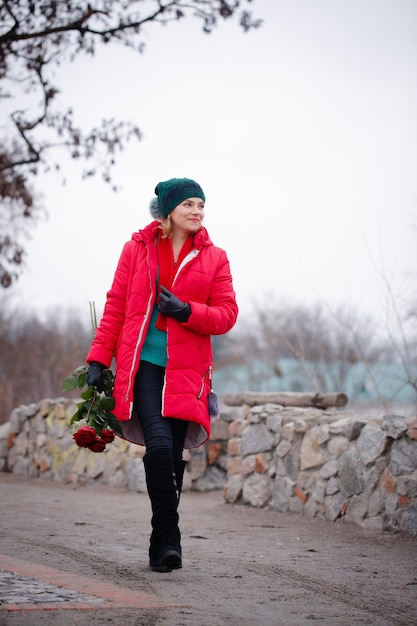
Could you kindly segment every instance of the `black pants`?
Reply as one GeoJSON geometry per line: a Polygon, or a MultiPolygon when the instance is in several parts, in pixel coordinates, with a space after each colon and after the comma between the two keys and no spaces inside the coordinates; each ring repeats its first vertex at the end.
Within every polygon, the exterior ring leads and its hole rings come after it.
{"type": "Polygon", "coordinates": [[[188,424],[186,420],[163,417],[161,413],[162,409],[162,391],[164,379],[165,368],[146,361],[141,361],[136,375],[134,387],[134,397],[135,409],[143,429],[147,453],[161,448],[172,450],[174,463],[181,460],[185,437],[188,424]]]}

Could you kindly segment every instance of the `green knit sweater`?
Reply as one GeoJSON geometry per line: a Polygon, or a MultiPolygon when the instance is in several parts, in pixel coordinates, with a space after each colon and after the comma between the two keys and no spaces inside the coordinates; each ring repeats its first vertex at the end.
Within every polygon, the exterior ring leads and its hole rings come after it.
{"type": "Polygon", "coordinates": [[[141,360],[147,361],[159,366],[166,367],[167,359],[167,333],[156,328],[156,322],[159,312],[156,304],[155,303],[153,310],[147,334],[141,352],[141,360]]]}

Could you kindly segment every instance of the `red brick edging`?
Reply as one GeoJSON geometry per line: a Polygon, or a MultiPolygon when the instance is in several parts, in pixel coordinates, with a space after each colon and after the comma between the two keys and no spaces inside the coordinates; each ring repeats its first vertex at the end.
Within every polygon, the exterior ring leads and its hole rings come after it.
{"type": "Polygon", "coordinates": [[[89,603],[72,601],[51,603],[43,602],[30,604],[26,603],[18,604],[6,604],[0,605],[0,611],[44,610],[73,609],[78,610],[110,608],[154,608],[185,607],[190,605],[167,602],[160,598],[140,591],[131,591],[122,587],[76,574],[72,574],[36,563],[32,563],[10,556],[0,554],[0,570],[8,571],[20,576],[30,577],[40,581],[80,592],[101,599],[102,603],[93,602],[89,603]]]}

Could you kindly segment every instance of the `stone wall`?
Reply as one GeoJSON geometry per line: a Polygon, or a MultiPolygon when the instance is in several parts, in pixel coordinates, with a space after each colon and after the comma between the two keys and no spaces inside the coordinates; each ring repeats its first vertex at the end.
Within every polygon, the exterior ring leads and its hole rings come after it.
{"type": "Polygon", "coordinates": [[[332,520],[342,519],[366,528],[393,530],[400,530],[417,535],[417,420],[391,415],[380,418],[361,416],[344,409],[291,408],[273,404],[255,406],[229,407],[230,437],[228,444],[227,479],[225,498],[228,503],[240,502],[255,507],[266,507],[283,512],[289,512],[332,520]]]}
{"type": "MultiPolygon", "coordinates": [[[[146,488],[143,460],[145,447],[129,443],[117,437],[102,453],[94,453],[75,444],[72,435],[70,420],[75,411],[75,402],[64,399],[42,401],[30,405],[17,407],[11,414],[9,422],[0,426],[0,471],[35,477],[43,477],[62,482],[78,484],[92,484],[97,483],[126,488],[132,491],[145,492],[146,488]]],[[[184,458],[188,461],[183,488],[204,491],[223,488],[226,478],[228,425],[220,419],[213,423],[211,439],[206,445],[195,450],[185,451],[184,458]]]]}
{"type": "MultiPolygon", "coordinates": [[[[294,408],[275,404],[228,406],[222,404],[220,418],[213,423],[211,440],[200,448],[185,452],[187,464],[183,488],[201,491],[224,489],[225,501],[326,519],[348,521],[366,528],[398,530],[417,535],[417,421],[399,416],[368,417],[343,409],[294,408]]],[[[19,407],[12,412],[9,422],[0,426],[0,471],[76,484],[99,483],[140,492],[146,491],[143,457],[145,449],[117,438],[103,453],[95,453],[75,446],[69,424],[76,403],[65,399],[55,399],[19,407]]]]}

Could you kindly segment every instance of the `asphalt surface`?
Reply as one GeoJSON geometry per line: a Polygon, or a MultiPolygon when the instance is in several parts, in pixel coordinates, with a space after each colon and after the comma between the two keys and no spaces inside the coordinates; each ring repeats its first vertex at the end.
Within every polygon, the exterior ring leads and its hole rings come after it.
{"type": "Polygon", "coordinates": [[[404,626],[417,624],[417,537],[383,531],[364,530],[340,520],[330,522],[224,503],[221,492],[183,493],[180,507],[184,557],[182,569],[163,574],[149,571],[147,558],[150,506],[146,495],[100,486],[78,487],[2,473],[0,477],[1,526],[0,541],[0,626],[64,626],[114,624],[120,626],[259,626],[350,625],[404,626]]]}

